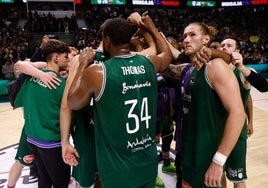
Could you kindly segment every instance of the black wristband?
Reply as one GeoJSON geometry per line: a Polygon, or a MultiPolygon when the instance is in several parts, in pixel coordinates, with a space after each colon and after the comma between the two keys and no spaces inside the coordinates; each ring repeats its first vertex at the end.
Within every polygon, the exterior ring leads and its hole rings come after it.
{"type": "Polygon", "coordinates": [[[268,90],[268,81],[261,76],[256,73],[255,72],[251,70],[250,74],[246,77],[247,81],[250,82],[251,85],[261,92],[267,92],[268,90]]]}

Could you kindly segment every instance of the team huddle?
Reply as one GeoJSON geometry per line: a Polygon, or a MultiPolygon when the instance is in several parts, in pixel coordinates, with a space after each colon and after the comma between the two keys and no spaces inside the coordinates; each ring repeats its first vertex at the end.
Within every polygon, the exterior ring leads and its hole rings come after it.
{"type": "Polygon", "coordinates": [[[100,27],[101,41],[98,48],[87,47],[80,51],[57,39],[51,39],[44,35],[37,60],[18,61],[14,66],[24,75],[28,75],[24,80],[14,102],[14,108],[22,107],[25,120],[15,162],[11,168],[8,181],[8,188],[14,188],[24,166],[34,166],[39,188],[68,188],[71,176],[77,183],[77,187],[130,188],[146,188],[165,187],[158,174],[158,162],[163,159],[162,173],[175,173],[177,177],[177,188],[226,187],[225,176],[237,186],[244,187],[247,178],[246,169],[246,144],[248,135],[253,134],[252,119],[252,100],[250,96],[250,84],[255,85],[256,80],[263,79],[244,67],[235,39],[225,37],[217,49],[209,48],[216,33],[215,28],[199,22],[191,23],[185,27],[183,35],[184,50],[180,51],[170,43],[164,33],[160,33],[147,12],[141,14],[134,12],[127,19],[121,18],[107,19],[100,27]],[[174,138],[176,142],[176,159],[174,165],[169,158],[170,145],[174,138]],[[34,155],[34,159],[26,164],[23,158],[28,155],[34,155]],[[162,151],[158,156],[157,147],[162,138],[162,151]],[[134,36],[141,38],[139,43],[131,43],[134,36]],[[187,57],[185,61],[181,62],[182,56],[187,57]],[[174,123],[176,130],[173,139],[174,123]],[[69,142],[72,136],[73,143],[69,142]]]}

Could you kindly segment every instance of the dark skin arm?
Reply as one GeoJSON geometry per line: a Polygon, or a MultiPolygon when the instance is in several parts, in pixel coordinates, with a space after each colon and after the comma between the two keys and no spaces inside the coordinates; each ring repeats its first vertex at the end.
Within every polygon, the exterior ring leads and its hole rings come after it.
{"type": "MultiPolygon", "coordinates": [[[[77,110],[82,108],[87,105],[91,98],[96,98],[99,94],[102,87],[103,81],[103,68],[101,64],[95,64],[91,65],[95,57],[95,52],[92,48],[88,48],[83,50],[80,54],[79,60],[80,64],[77,71],[76,75],[71,85],[68,95],[68,104],[71,110],[77,110]]],[[[149,16],[145,14],[141,19],[140,26],[150,32],[155,42],[158,55],[152,55],[148,56],[148,57],[154,65],[156,72],[160,72],[164,70],[168,66],[172,59],[172,56],[169,48],[166,42],[156,29],[154,24],[149,16]]],[[[110,53],[111,57],[116,55],[120,55],[120,48],[118,51],[119,46],[115,46],[108,37],[104,36],[106,37],[102,40],[106,40],[106,44],[111,46],[110,53]]],[[[130,46],[127,44],[121,44],[125,47],[130,46]]]]}
{"type": "Polygon", "coordinates": [[[193,61],[199,70],[204,64],[205,64],[209,61],[207,60],[218,58],[222,58],[225,62],[229,64],[231,61],[232,60],[231,55],[221,50],[219,50],[211,48],[203,47],[200,51],[196,53],[196,55],[193,59],[193,61]]]}
{"type": "Polygon", "coordinates": [[[80,53],[79,57],[79,61],[80,63],[73,81],[70,87],[68,94],[67,101],[68,99],[68,104],[71,110],[78,110],[86,106],[90,100],[92,98],[99,93],[101,86],[103,78],[102,66],[99,64],[92,64],[96,54],[95,50],[91,48],[85,48],[80,53]]]}
{"type": "Polygon", "coordinates": [[[155,67],[157,73],[158,72],[163,72],[168,66],[171,63],[172,59],[172,55],[169,47],[166,41],[161,35],[155,26],[152,20],[147,14],[147,12],[145,12],[142,16],[140,23],[140,28],[141,28],[148,31],[151,35],[154,40],[156,47],[157,55],[150,55],[147,57],[151,60],[155,67]]]}
{"type": "MultiPolygon", "coordinates": [[[[203,47],[196,55],[193,59],[192,62],[196,65],[197,69],[199,69],[211,59],[220,58],[222,58],[225,62],[230,63],[232,58],[231,57],[230,55],[223,51],[209,48],[205,47],[203,47]]],[[[185,66],[180,64],[176,65],[170,64],[167,70],[165,70],[164,74],[166,79],[173,80],[180,80],[182,71],[185,66]]],[[[172,49],[173,58],[175,57],[174,54],[180,54],[179,50],[172,48],[173,50],[172,49]]]]}

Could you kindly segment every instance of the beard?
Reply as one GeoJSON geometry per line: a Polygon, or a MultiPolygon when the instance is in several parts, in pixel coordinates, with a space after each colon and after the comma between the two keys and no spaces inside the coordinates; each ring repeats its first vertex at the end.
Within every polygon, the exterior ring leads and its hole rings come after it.
{"type": "Polygon", "coordinates": [[[194,52],[192,50],[188,49],[189,50],[185,49],[185,54],[189,56],[193,54],[194,52]]]}
{"type": "Polygon", "coordinates": [[[61,68],[60,66],[59,71],[68,71],[69,68],[66,66],[62,67],[61,68]]]}
{"type": "Polygon", "coordinates": [[[190,46],[192,47],[187,47],[189,48],[185,47],[185,54],[189,56],[194,55],[204,46],[194,46],[196,47],[190,46]]]}

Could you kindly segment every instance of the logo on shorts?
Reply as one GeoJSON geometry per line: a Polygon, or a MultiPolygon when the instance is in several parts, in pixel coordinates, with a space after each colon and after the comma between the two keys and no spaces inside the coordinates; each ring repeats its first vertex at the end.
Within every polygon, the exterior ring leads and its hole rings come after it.
{"type": "Polygon", "coordinates": [[[33,155],[27,155],[23,157],[23,161],[27,164],[31,164],[35,158],[35,156],[33,155]]]}

